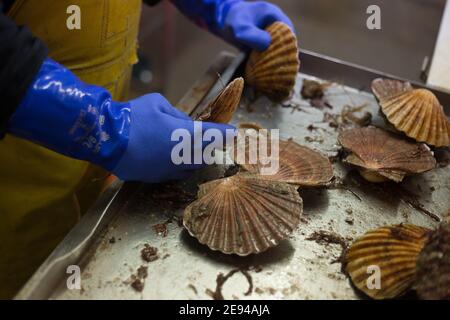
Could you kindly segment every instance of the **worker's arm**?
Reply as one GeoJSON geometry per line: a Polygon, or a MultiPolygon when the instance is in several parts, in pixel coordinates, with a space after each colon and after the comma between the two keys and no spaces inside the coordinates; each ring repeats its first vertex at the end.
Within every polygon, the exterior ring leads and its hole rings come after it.
{"type": "MultiPolygon", "coordinates": [[[[17,27],[11,27],[10,21],[2,20],[0,34],[6,41],[0,41],[0,50],[3,60],[9,62],[1,65],[1,92],[6,95],[7,100],[0,96],[2,109],[7,101],[8,110],[2,110],[2,118],[6,123],[6,131],[15,136],[32,141],[64,155],[94,163],[112,172],[124,180],[155,182],[184,178],[205,163],[192,164],[188,163],[175,164],[171,156],[174,147],[179,141],[172,141],[172,134],[178,129],[184,129],[192,138],[201,136],[204,131],[213,128],[219,130],[226,137],[226,129],[232,129],[231,126],[204,122],[200,131],[188,116],[175,108],[160,94],[149,94],[128,102],[113,101],[109,92],[104,88],[84,83],[69,70],[51,59],[42,57],[46,51],[35,50],[37,40],[17,27]],[[28,41],[18,42],[9,34],[25,37],[28,41]],[[44,62],[39,65],[37,58],[21,59],[20,55],[27,57],[36,55],[44,62]],[[9,82],[22,87],[23,91],[11,86],[9,82]],[[38,68],[38,73],[30,73],[31,68],[38,68]],[[22,44],[19,56],[17,42],[22,44]],[[32,79],[25,82],[23,77],[32,79]]],[[[201,154],[208,143],[187,144],[187,152],[201,154]]]]}
{"type": "Polygon", "coordinates": [[[227,0],[171,0],[178,8],[198,25],[207,29],[231,43],[236,45],[244,49],[255,49],[261,51],[265,50],[270,45],[271,37],[264,29],[273,22],[280,21],[286,23],[294,30],[292,23],[279,7],[267,2],[263,1],[227,0]]]}
{"type": "MultiPolygon", "coordinates": [[[[230,126],[203,122],[201,132],[195,130],[194,122],[185,114],[173,107],[165,98],[158,94],[149,94],[128,102],[119,102],[113,101],[109,92],[104,88],[84,83],[75,76],[70,70],[47,58],[19,106],[10,119],[7,129],[10,133],[37,143],[65,155],[94,163],[117,175],[120,179],[150,182],[157,182],[187,177],[192,171],[201,167],[203,163],[193,164],[187,163],[175,164],[172,158],[172,150],[179,141],[172,141],[172,134],[178,129],[185,129],[192,138],[202,136],[204,131],[211,128],[219,129],[225,137],[230,126]]],[[[206,144],[189,144],[189,152],[201,154],[206,144]]]]}
{"type": "Polygon", "coordinates": [[[31,32],[25,27],[17,27],[14,22],[0,12],[0,100],[0,138],[4,136],[9,119],[25,94],[39,70],[42,63],[47,55],[47,49],[45,45],[31,34],[31,32]]]}

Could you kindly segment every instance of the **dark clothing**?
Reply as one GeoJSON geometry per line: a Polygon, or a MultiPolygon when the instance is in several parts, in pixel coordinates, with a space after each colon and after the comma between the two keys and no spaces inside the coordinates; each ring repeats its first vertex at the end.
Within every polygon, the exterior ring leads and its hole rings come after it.
{"type": "MultiPolygon", "coordinates": [[[[32,83],[39,70],[42,63],[47,56],[48,52],[47,48],[44,43],[32,35],[30,31],[24,26],[18,26],[4,14],[9,10],[15,0],[2,0],[0,4],[0,74],[0,140],[4,136],[9,119],[23,98],[28,88],[32,83]]],[[[144,0],[144,4],[155,5],[162,0],[144,0]]]]}
{"type": "Polygon", "coordinates": [[[47,55],[47,48],[40,40],[33,36],[27,28],[22,26],[18,26],[4,14],[0,13],[0,92],[0,139],[4,136],[9,118],[14,112],[21,101],[47,55]]]}

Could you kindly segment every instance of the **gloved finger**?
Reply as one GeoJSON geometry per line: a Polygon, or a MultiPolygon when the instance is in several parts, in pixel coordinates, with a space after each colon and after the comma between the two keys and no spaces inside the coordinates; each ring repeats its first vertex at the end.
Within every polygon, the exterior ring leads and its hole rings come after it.
{"type": "Polygon", "coordinates": [[[188,115],[174,107],[165,97],[160,94],[156,93],[152,94],[153,98],[152,99],[158,100],[158,107],[160,111],[164,113],[172,116],[179,119],[183,119],[186,120],[191,118],[188,115]]]}
{"type": "Polygon", "coordinates": [[[295,34],[295,29],[292,22],[282,10],[277,6],[270,3],[264,2],[259,3],[259,10],[258,15],[263,18],[259,20],[258,27],[263,29],[275,22],[279,21],[284,23],[288,25],[295,34]]]}
{"type": "Polygon", "coordinates": [[[248,26],[241,27],[239,31],[235,33],[235,37],[238,42],[243,45],[252,49],[259,51],[265,51],[269,46],[271,42],[271,38],[270,34],[257,26],[253,25],[246,25],[248,26]]]}
{"type": "Polygon", "coordinates": [[[222,124],[208,122],[192,121],[179,122],[180,128],[186,129],[190,139],[183,138],[174,143],[173,155],[177,157],[177,159],[183,159],[183,163],[178,162],[178,168],[185,170],[196,170],[202,167],[206,164],[216,163],[215,150],[223,150],[227,143],[232,143],[232,142],[237,134],[237,130],[233,126],[222,124]]]}
{"type": "Polygon", "coordinates": [[[187,120],[191,119],[188,115],[176,108],[170,105],[168,106],[167,106],[161,111],[166,114],[182,120],[187,120]]]}

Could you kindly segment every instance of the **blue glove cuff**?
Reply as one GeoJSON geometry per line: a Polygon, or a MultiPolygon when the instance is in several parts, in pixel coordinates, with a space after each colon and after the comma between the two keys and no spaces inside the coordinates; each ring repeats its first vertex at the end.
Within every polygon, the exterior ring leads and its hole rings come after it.
{"type": "Polygon", "coordinates": [[[77,159],[86,160],[99,165],[108,170],[114,168],[127,147],[130,123],[130,111],[129,104],[113,102],[110,93],[103,88],[83,83],[69,70],[50,59],[46,59],[32,85],[28,90],[25,97],[11,118],[8,125],[8,131],[17,136],[37,143],[57,152],[77,159]]]}

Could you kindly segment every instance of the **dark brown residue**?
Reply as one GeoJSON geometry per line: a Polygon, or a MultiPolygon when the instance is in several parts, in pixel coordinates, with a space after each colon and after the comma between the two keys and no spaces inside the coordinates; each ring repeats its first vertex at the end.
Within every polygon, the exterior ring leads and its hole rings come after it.
{"type": "Polygon", "coordinates": [[[247,269],[238,268],[232,270],[225,275],[223,273],[219,273],[217,276],[216,281],[216,286],[215,291],[209,290],[211,289],[206,289],[206,292],[212,299],[217,300],[225,300],[222,293],[223,286],[228,279],[232,277],[235,273],[240,272],[244,275],[248,282],[249,286],[248,290],[243,294],[246,296],[250,296],[253,291],[253,281],[251,276],[247,269]]]}
{"type": "Polygon", "coordinates": [[[147,278],[148,274],[148,268],[145,266],[140,266],[137,270],[137,276],[142,279],[143,279],[147,278]]]}
{"type": "Polygon", "coordinates": [[[249,271],[254,271],[255,273],[259,273],[263,271],[263,267],[260,265],[255,265],[257,266],[253,266],[249,268],[249,271]]]}
{"type": "Polygon", "coordinates": [[[335,128],[335,129],[339,128],[339,123],[338,116],[336,115],[334,115],[328,112],[326,112],[325,111],[324,116],[322,121],[325,123],[329,123],[328,124],[331,128],[335,128]]]}
{"type": "Polygon", "coordinates": [[[322,109],[326,108],[331,109],[334,107],[324,98],[325,94],[324,90],[331,84],[327,83],[322,83],[312,80],[304,79],[301,91],[301,95],[303,99],[308,100],[310,105],[311,106],[318,109],[322,109]]]}
{"type": "Polygon", "coordinates": [[[362,198],[354,191],[351,188],[347,183],[343,182],[340,178],[335,176],[336,177],[333,177],[331,181],[326,185],[326,189],[331,190],[344,190],[349,192],[355,196],[359,201],[362,201],[362,198]]]}
{"type": "Polygon", "coordinates": [[[354,225],[354,219],[350,217],[346,217],[345,220],[346,223],[350,225],[354,225]]]}
{"type": "Polygon", "coordinates": [[[339,244],[344,250],[348,245],[347,240],[341,236],[334,232],[327,231],[323,230],[319,230],[314,232],[309,236],[305,240],[313,241],[317,242],[319,244],[339,244]]]}
{"type": "Polygon", "coordinates": [[[164,237],[166,237],[168,234],[168,230],[167,226],[168,220],[167,222],[156,224],[152,226],[156,233],[161,236],[164,237]]]}
{"type": "Polygon", "coordinates": [[[332,109],[333,107],[329,102],[321,98],[310,99],[310,105],[318,109],[323,109],[325,108],[332,109]]]}
{"type": "Polygon", "coordinates": [[[317,81],[304,79],[301,91],[301,94],[304,99],[320,99],[324,97],[324,88],[327,86],[317,81]]]}
{"type": "Polygon", "coordinates": [[[133,282],[131,283],[131,287],[135,290],[139,292],[142,292],[144,288],[144,283],[141,279],[135,278],[133,282]]]}
{"type": "Polygon", "coordinates": [[[196,294],[198,294],[198,292],[196,288],[193,284],[189,284],[188,287],[190,289],[196,294]]]}
{"type": "Polygon", "coordinates": [[[364,104],[362,105],[357,107],[353,107],[348,105],[344,106],[342,111],[341,114],[341,119],[342,125],[347,127],[355,125],[361,127],[367,126],[371,124],[372,120],[372,114],[368,112],[364,112],[361,116],[357,116],[356,113],[360,112],[368,105],[364,104]]]}
{"type": "Polygon", "coordinates": [[[144,261],[149,262],[151,262],[156,260],[159,258],[158,253],[158,249],[147,244],[145,244],[143,249],[141,251],[141,257],[144,261]]]}
{"type": "Polygon", "coordinates": [[[442,221],[440,217],[434,213],[426,209],[423,204],[418,201],[418,196],[400,186],[398,188],[401,200],[415,209],[420,212],[429,217],[433,220],[437,222],[438,222],[442,221]]]}
{"type": "Polygon", "coordinates": [[[253,281],[252,277],[247,270],[241,270],[241,272],[246,278],[248,282],[249,286],[248,290],[243,294],[246,296],[250,296],[253,291],[253,281]]]}
{"type": "Polygon", "coordinates": [[[165,208],[171,208],[175,209],[183,207],[195,200],[196,195],[188,192],[184,189],[182,185],[175,183],[166,183],[164,184],[159,184],[154,186],[149,193],[154,205],[158,206],[162,206],[165,208]]]}
{"type": "Polygon", "coordinates": [[[348,247],[348,240],[334,232],[327,231],[323,230],[313,232],[309,237],[305,239],[310,241],[314,241],[319,244],[323,245],[332,244],[337,244],[341,246],[341,253],[339,257],[330,263],[341,263],[343,270],[344,266],[345,255],[348,247]]]}
{"type": "Polygon", "coordinates": [[[148,268],[145,266],[141,266],[137,269],[136,274],[131,275],[130,280],[130,284],[133,289],[139,292],[142,292],[144,288],[145,284],[145,279],[147,278],[148,274],[148,268]]]}

